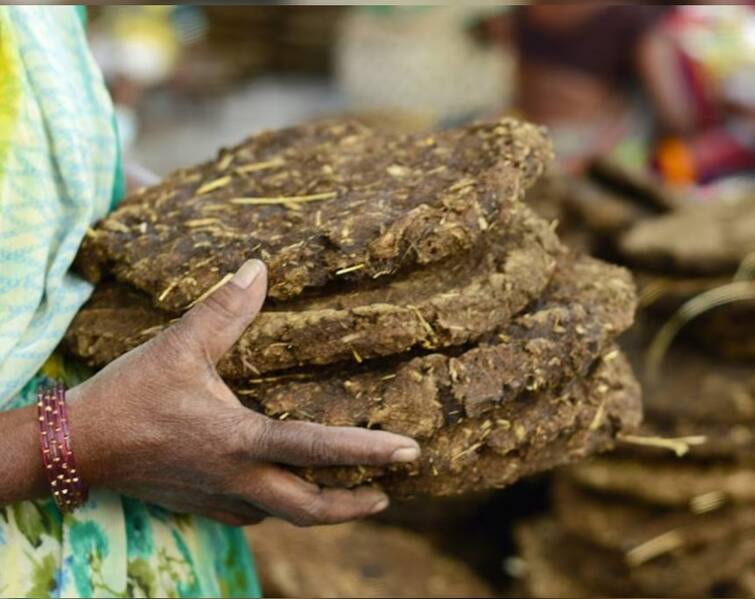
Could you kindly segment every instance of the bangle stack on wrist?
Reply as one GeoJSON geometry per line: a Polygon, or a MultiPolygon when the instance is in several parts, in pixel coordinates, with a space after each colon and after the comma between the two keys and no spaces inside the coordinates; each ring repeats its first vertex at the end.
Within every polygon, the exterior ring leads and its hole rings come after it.
{"type": "Polygon", "coordinates": [[[37,402],[42,460],[54,500],[61,511],[69,512],[84,504],[88,496],[88,489],[79,475],[73,452],[67,416],[67,408],[65,398],[65,387],[61,382],[48,385],[41,385],[37,392],[37,402]]]}

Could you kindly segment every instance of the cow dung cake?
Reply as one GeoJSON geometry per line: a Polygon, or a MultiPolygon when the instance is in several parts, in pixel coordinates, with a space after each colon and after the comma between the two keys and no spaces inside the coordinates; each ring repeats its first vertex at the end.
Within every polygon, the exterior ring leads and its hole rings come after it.
{"type": "Polygon", "coordinates": [[[491,587],[465,564],[443,554],[420,534],[396,527],[360,522],[304,529],[276,520],[268,520],[247,530],[247,536],[254,551],[265,596],[296,598],[306,596],[329,597],[494,597],[491,587]]]}
{"type": "Polygon", "coordinates": [[[621,253],[632,263],[639,267],[655,271],[700,276],[713,276],[735,272],[745,258],[755,251],[755,237],[752,233],[755,228],[755,197],[745,195],[735,200],[703,204],[637,223],[621,240],[621,253]]]}
{"type": "Polygon", "coordinates": [[[507,119],[433,134],[409,135],[381,133],[352,121],[327,121],[257,134],[240,145],[221,152],[216,161],[175,172],[159,184],[129,197],[84,240],[78,260],[81,273],[96,282],[105,270],[114,273],[117,278],[149,293],[157,307],[179,312],[247,259],[260,258],[268,264],[270,299],[289,299],[332,282],[367,280],[389,276],[405,267],[433,263],[474,246],[493,223],[506,223],[511,207],[541,172],[552,151],[540,128],[507,119]]]}

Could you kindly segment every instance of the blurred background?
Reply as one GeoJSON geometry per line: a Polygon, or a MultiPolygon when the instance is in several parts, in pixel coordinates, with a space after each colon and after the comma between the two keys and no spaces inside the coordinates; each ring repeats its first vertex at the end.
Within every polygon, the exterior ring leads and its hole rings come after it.
{"type": "Polygon", "coordinates": [[[637,325],[623,341],[645,385],[646,423],[639,436],[594,466],[543,476],[486,496],[394,506],[378,521],[301,532],[272,521],[250,530],[266,592],[278,596],[744,596],[755,597],[755,88],[755,5],[607,5],[593,2],[508,6],[134,6],[90,7],[90,42],[116,103],[124,156],[159,176],[214,157],[220,147],[234,145],[254,132],[334,115],[353,117],[379,129],[420,132],[513,114],[547,126],[556,148],[556,164],[527,198],[538,212],[557,221],[561,237],[572,247],[633,268],[639,287],[641,308],[637,325]]]}
{"type": "Polygon", "coordinates": [[[90,31],[93,50],[104,71],[118,106],[123,142],[129,155],[158,174],[211,157],[220,146],[235,143],[260,128],[279,127],[330,114],[350,114],[379,126],[406,129],[442,127],[511,112],[550,126],[560,165],[572,171],[584,169],[595,156],[610,157],[633,169],[648,169],[673,184],[706,183],[753,168],[755,129],[755,19],[752,6],[655,6],[638,4],[602,8],[599,3],[518,7],[465,5],[434,7],[377,6],[119,6],[90,8],[90,31]]]}

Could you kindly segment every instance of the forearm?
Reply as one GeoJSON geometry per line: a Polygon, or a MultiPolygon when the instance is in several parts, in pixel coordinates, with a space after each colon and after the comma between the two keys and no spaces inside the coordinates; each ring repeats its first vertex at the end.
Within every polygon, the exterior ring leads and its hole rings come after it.
{"type": "Polygon", "coordinates": [[[0,413],[0,506],[24,500],[40,498],[48,493],[48,487],[42,464],[39,441],[39,430],[35,405],[0,413]]]}

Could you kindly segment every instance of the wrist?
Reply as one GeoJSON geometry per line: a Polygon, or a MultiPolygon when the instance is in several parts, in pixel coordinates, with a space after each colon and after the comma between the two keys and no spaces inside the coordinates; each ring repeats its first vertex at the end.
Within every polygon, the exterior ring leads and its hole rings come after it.
{"type": "Polygon", "coordinates": [[[93,401],[88,397],[84,385],[80,385],[67,392],[69,426],[71,433],[72,448],[75,454],[79,471],[83,481],[91,487],[106,486],[109,477],[112,449],[112,443],[108,443],[108,431],[98,423],[97,415],[93,408],[93,401]]]}
{"type": "Polygon", "coordinates": [[[51,382],[42,384],[38,387],[36,396],[37,416],[40,432],[39,442],[44,469],[55,503],[62,512],[70,512],[85,504],[88,498],[88,486],[83,480],[73,451],[71,434],[68,417],[68,405],[65,385],[61,382],[51,382]]]}

